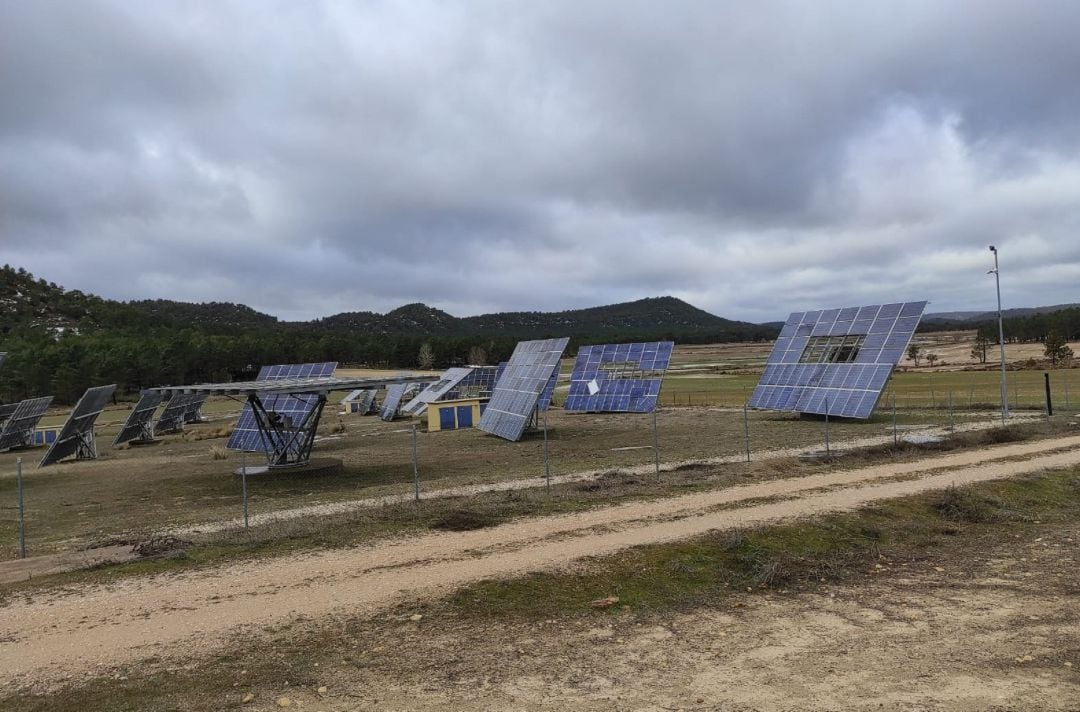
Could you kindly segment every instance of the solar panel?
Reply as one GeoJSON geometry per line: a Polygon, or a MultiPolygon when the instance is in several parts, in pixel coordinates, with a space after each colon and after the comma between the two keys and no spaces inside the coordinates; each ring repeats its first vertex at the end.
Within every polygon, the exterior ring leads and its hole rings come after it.
{"type": "MultiPolygon", "coordinates": [[[[266,413],[273,413],[282,419],[286,431],[293,432],[305,421],[318,402],[318,396],[306,394],[291,395],[287,394],[270,394],[260,398],[266,413]]],[[[266,439],[276,437],[273,433],[265,433],[258,428],[254,412],[249,405],[242,413],[227,445],[228,449],[249,451],[273,451],[275,444],[291,443],[297,445],[299,441],[291,438],[278,443],[266,439]]]]}
{"type": "Polygon", "coordinates": [[[113,446],[135,440],[146,442],[153,440],[153,427],[151,423],[154,414],[163,399],[163,393],[159,391],[143,391],[140,395],[140,399],[132,410],[113,442],[113,446]]]}
{"type": "Polygon", "coordinates": [[[184,409],[182,416],[183,422],[187,424],[197,423],[202,421],[201,409],[207,398],[207,394],[192,394],[194,396],[184,409]]]}
{"type": "Polygon", "coordinates": [[[492,396],[478,425],[481,430],[512,441],[519,440],[538,406],[542,395],[550,383],[553,375],[557,375],[560,361],[569,339],[565,338],[519,342],[496,385],[492,396]]]}
{"type": "Polygon", "coordinates": [[[558,363],[557,366],[552,373],[541,394],[537,404],[537,410],[542,411],[546,411],[550,406],[554,396],[554,391],[556,387],[559,375],[558,363]]]}
{"type": "Polygon", "coordinates": [[[88,389],[76,405],[62,429],[39,464],[41,468],[73,455],[80,459],[91,459],[97,456],[93,427],[96,420],[114,393],[116,386],[112,384],[88,389]]]}
{"type": "Polygon", "coordinates": [[[197,396],[193,394],[176,393],[171,396],[153,428],[153,434],[181,431],[184,422],[184,416],[189,406],[193,403],[197,396]]]}
{"type": "Polygon", "coordinates": [[[0,430],[17,408],[20,403],[16,402],[10,404],[0,405],[0,430]]]}
{"type": "MultiPolygon", "coordinates": [[[[257,381],[269,381],[302,378],[312,378],[332,376],[337,368],[337,362],[319,362],[321,363],[287,364],[264,366],[259,370],[257,381]]],[[[251,404],[246,402],[235,427],[226,446],[226,449],[250,451],[268,450],[263,446],[273,444],[263,442],[251,404]]],[[[317,399],[281,394],[262,397],[263,405],[266,411],[279,413],[297,422],[302,422],[306,415],[317,404],[317,399]]]]}
{"type": "Polygon", "coordinates": [[[418,415],[426,409],[429,403],[437,401],[443,398],[469,377],[473,369],[469,368],[450,368],[442,376],[439,381],[430,384],[400,409],[404,412],[413,415],[418,415]]]}
{"type": "Polygon", "coordinates": [[[662,342],[585,346],[579,349],[571,376],[569,391],[564,409],[576,412],[631,412],[648,413],[655,410],[663,377],[668,367],[674,343],[662,342]]]}
{"type": "Polygon", "coordinates": [[[791,313],[783,328],[766,363],[764,372],[748,403],[749,407],[864,419],[870,417],[892,372],[901,359],[918,325],[927,302],[922,301],[791,313]]]}
{"type": "Polygon", "coordinates": [[[381,407],[380,418],[385,421],[392,421],[397,415],[398,409],[405,394],[409,384],[393,384],[387,387],[385,396],[381,407]]]}
{"type": "Polygon", "coordinates": [[[33,433],[38,423],[53,400],[52,396],[36,398],[24,400],[16,404],[11,414],[6,420],[0,432],[0,452],[13,448],[30,446],[33,442],[33,433]]]}

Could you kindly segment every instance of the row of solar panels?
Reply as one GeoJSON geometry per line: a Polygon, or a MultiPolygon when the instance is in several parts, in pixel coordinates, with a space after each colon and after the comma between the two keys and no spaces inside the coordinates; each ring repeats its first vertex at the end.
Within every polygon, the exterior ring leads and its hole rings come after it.
{"type": "MultiPolygon", "coordinates": [[[[44,466],[74,454],[83,457],[92,457],[96,455],[93,430],[96,419],[115,392],[115,384],[88,389],[76,405],[51,444],[40,465],[44,466]]],[[[162,400],[162,394],[155,392],[144,392],[114,441],[114,445],[136,439],[151,439],[154,432],[170,432],[180,429],[185,422],[194,422],[206,396],[177,396],[170,400],[156,424],[150,427],[149,423],[155,410],[162,400]]],[[[25,399],[18,403],[0,406],[0,452],[33,445],[35,429],[53,400],[51,396],[25,399]]]]}

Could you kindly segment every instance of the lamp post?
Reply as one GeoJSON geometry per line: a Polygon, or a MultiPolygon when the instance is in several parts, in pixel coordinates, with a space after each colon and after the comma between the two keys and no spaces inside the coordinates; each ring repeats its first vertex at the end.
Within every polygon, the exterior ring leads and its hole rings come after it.
{"type": "Polygon", "coordinates": [[[997,296],[997,310],[999,330],[1000,361],[1001,373],[1001,397],[1002,421],[1004,425],[1009,415],[1008,409],[1007,390],[1006,363],[1001,302],[999,266],[997,248],[991,244],[988,249],[994,254],[994,268],[987,273],[993,273],[995,277],[997,296]]]}

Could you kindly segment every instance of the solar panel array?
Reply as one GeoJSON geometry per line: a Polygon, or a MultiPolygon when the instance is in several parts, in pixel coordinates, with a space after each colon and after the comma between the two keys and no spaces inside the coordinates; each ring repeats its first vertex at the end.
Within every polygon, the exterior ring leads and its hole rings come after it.
{"type": "Polygon", "coordinates": [[[559,368],[557,367],[553,371],[538,400],[537,407],[538,411],[546,411],[551,405],[559,376],[559,368]]]}
{"type": "Polygon", "coordinates": [[[132,410],[113,442],[114,446],[134,440],[147,441],[152,439],[153,433],[151,421],[157,408],[163,400],[164,394],[159,391],[143,391],[140,395],[140,399],[132,410]]]}
{"type": "Polygon", "coordinates": [[[792,313],[785,324],[768,359],[765,370],[748,403],[749,407],[865,419],[871,415],[892,372],[901,359],[918,325],[927,302],[923,301],[792,313]]]}
{"type": "MultiPolygon", "coordinates": [[[[273,443],[265,443],[250,403],[246,403],[243,408],[226,447],[233,450],[256,451],[271,451],[273,443]]],[[[286,364],[264,366],[259,370],[257,381],[269,381],[302,378],[331,377],[338,366],[336,362],[320,362],[322,363],[286,364]]],[[[290,422],[299,424],[317,404],[318,398],[284,394],[270,394],[260,398],[266,412],[275,412],[287,417],[290,422]]]]}
{"type": "Polygon", "coordinates": [[[185,422],[185,416],[190,406],[198,396],[193,394],[176,393],[168,400],[164,409],[153,427],[154,434],[179,431],[185,422]]]}
{"type": "Polygon", "coordinates": [[[437,382],[431,383],[400,409],[404,412],[413,415],[418,415],[424,411],[430,403],[440,400],[464,382],[474,370],[466,367],[449,368],[437,382]]]}
{"type": "Polygon", "coordinates": [[[668,368],[674,343],[664,342],[585,346],[579,349],[571,376],[569,391],[564,408],[569,411],[582,412],[631,412],[648,413],[655,410],[664,373],[668,368]]]}
{"type": "Polygon", "coordinates": [[[553,375],[557,377],[560,361],[569,339],[565,338],[519,342],[496,385],[492,396],[478,425],[481,430],[515,442],[520,439],[539,403],[543,393],[549,386],[553,375]]]}
{"type": "Polygon", "coordinates": [[[52,396],[36,398],[24,400],[16,404],[11,414],[4,423],[0,433],[0,451],[5,451],[15,447],[23,447],[32,444],[33,433],[38,423],[53,400],[52,396]]]}
{"type": "MultiPolygon", "coordinates": [[[[293,431],[305,422],[308,416],[318,403],[318,396],[312,395],[269,394],[260,398],[265,410],[281,418],[285,430],[293,431]]],[[[254,412],[249,405],[244,409],[226,447],[236,450],[269,452],[274,450],[276,445],[286,445],[287,437],[280,442],[272,440],[279,435],[273,433],[267,434],[258,428],[254,412]]],[[[293,445],[299,445],[298,440],[293,440],[293,445]]]]}
{"type": "Polygon", "coordinates": [[[116,386],[112,384],[88,389],[76,405],[62,429],[39,464],[39,468],[51,464],[72,455],[83,457],[95,457],[93,427],[96,420],[114,393],[116,386]]]}

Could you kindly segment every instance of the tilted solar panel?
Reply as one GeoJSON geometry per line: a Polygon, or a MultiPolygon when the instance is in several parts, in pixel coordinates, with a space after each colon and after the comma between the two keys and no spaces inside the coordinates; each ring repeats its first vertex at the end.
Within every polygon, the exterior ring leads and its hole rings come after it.
{"type": "Polygon", "coordinates": [[[39,464],[39,468],[46,466],[73,455],[81,459],[91,459],[97,456],[93,427],[98,417],[114,393],[116,386],[112,384],[88,389],[76,405],[62,429],[39,464]]]}
{"type": "Polygon", "coordinates": [[[408,388],[408,384],[391,384],[386,389],[386,393],[381,407],[380,416],[383,421],[391,421],[397,416],[398,410],[408,388]]]}
{"type": "Polygon", "coordinates": [[[196,394],[175,393],[167,402],[164,409],[153,427],[153,434],[157,434],[180,431],[184,423],[184,417],[189,407],[197,398],[196,394]]]}
{"type": "Polygon", "coordinates": [[[4,424],[17,409],[19,404],[17,401],[6,405],[0,405],[0,430],[2,430],[4,424]]]}
{"type": "Polygon", "coordinates": [[[670,342],[585,346],[579,350],[571,376],[570,387],[564,409],[576,412],[652,412],[656,406],[664,374],[669,365],[674,343],[670,342]]]}
{"type": "Polygon", "coordinates": [[[418,415],[427,409],[428,404],[439,400],[461,384],[472,372],[471,368],[460,367],[458,368],[451,368],[444,372],[439,380],[430,384],[401,408],[402,412],[414,415],[418,415]]]}
{"type": "MultiPolygon", "coordinates": [[[[246,402],[235,427],[226,446],[226,449],[250,451],[268,451],[273,448],[264,447],[272,444],[263,442],[251,404],[246,402]]],[[[337,368],[337,362],[322,362],[318,363],[266,365],[260,369],[257,380],[265,381],[332,376],[337,368]]],[[[302,422],[308,412],[316,406],[317,399],[286,395],[262,397],[263,406],[267,412],[276,412],[284,414],[296,422],[302,422]]]]}
{"type": "Polygon", "coordinates": [[[560,361],[569,339],[565,338],[519,342],[496,384],[492,396],[478,425],[480,429],[508,440],[516,441],[520,439],[539,403],[543,393],[550,383],[553,375],[557,376],[560,361]]]}
{"type": "Polygon", "coordinates": [[[864,419],[870,417],[892,372],[903,356],[918,325],[927,302],[922,301],[792,313],[784,325],[769,357],[763,374],[748,403],[748,407],[864,419]]]}
{"type": "Polygon", "coordinates": [[[33,433],[38,423],[53,400],[52,396],[36,398],[24,400],[16,404],[14,409],[0,430],[0,452],[13,448],[30,446],[33,442],[33,433]]]}
{"type": "Polygon", "coordinates": [[[153,429],[151,423],[154,413],[162,401],[164,393],[157,391],[143,391],[140,395],[140,399],[132,410],[113,442],[114,446],[127,442],[135,440],[147,441],[153,438],[153,429]]]}

